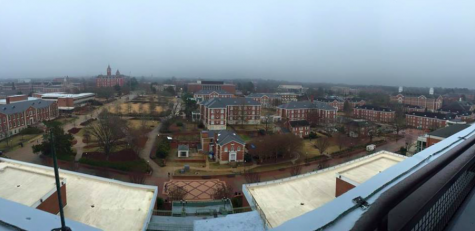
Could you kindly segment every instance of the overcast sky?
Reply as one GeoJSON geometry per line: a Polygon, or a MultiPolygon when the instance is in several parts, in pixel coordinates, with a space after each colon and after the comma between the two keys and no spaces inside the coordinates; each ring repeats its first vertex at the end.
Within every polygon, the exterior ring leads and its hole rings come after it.
{"type": "Polygon", "coordinates": [[[222,0],[114,1],[96,0],[38,1],[0,0],[0,78],[28,78],[58,76],[91,76],[105,73],[107,65],[111,65],[114,73],[118,67],[123,74],[167,77],[171,76],[197,78],[257,78],[357,84],[372,84],[418,86],[464,87],[475,88],[475,0],[469,0],[307,0],[249,0],[227,1],[222,0]]]}

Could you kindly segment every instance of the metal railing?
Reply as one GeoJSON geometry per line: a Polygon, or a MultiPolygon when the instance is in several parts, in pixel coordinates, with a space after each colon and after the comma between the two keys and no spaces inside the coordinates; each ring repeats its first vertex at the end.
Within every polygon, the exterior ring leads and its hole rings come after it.
{"type": "Polygon", "coordinates": [[[444,152],[445,153],[399,182],[381,195],[378,199],[369,206],[367,210],[354,225],[352,229],[358,231],[376,230],[380,231],[387,230],[409,230],[413,231],[426,230],[443,230],[451,220],[454,215],[467,196],[475,186],[475,137],[470,137],[474,130],[464,137],[459,137],[458,141],[454,142],[450,145],[432,154],[429,158],[444,152]]]}

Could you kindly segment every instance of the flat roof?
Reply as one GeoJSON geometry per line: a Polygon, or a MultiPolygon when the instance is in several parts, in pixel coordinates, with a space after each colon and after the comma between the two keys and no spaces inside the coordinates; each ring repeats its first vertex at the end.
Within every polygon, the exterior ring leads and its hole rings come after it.
{"type": "MultiPolygon", "coordinates": [[[[104,230],[144,230],[148,225],[155,202],[157,187],[153,186],[141,185],[117,181],[99,177],[64,170],[60,170],[60,177],[66,180],[66,187],[67,204],[64,208],[65,217],[69,219],[89,225],[104,230]]],[[[29,172],[29,177],[36,174],[40,176],[46,175],[54,178],[54,173],[53,168],[23,162],[0,158],[0,168],[5,167],[18,170],[9,173],[6,171],[0,171],[0,185],[9,184],[16,184],[16,182],[31,183],[24,186],[33,189],[42,189],[41,183],[32,180],[22,179],[21,175],[16,176],[12,173],[29,172]]],[[[3,198],[9,200],[15,199],[22,204],[30,203],[30,199],[26,197],[17,199],[15,195],[8,195],[4,194],[3,198]]],[[[42,179],[43,182],[49,182],[49,178],[42,179]]],[[[37,195],[33,191],[31,195],[37,195]]]]}
{"type": "Polygon", "coordinates": [[[45,195],[49,194],[56,191],[55,180],[54,176],[44,174],[40,174],[22,169],[17,168],[0,164],[0,197],[32,207],[41,199],[45,199],[45,195]]]}
{"type": "Polygon", "coordinates": [[[245,196],[249,196],[248,201],[257,203],[271,226],[276,227],[285,222],[291,219],[313,210],[335,199],[336,177],[340,174],[358,183],[362,183],[377,174],[387,169],[405,159],[407,157],[385,151],[381,151],[374,154],[367,156],[329,168],[318,171],[284,179],[266,182],[244,185],[245,196]]]}
{"type": "Polygon", "coordinates": [[[60,98],[75,98],[90,97],[95,96],[95,93],[81,93],[77,94],[59,93],[37,93],[43,97],[60,98]]]}

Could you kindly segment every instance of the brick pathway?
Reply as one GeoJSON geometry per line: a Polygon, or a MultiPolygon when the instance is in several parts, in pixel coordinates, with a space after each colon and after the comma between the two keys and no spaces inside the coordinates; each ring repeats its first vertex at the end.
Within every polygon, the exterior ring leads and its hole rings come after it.
{"type": "Polygon", "coordinates": [[[211,180],[172,180],[165,183],[163,189],[163,194],[168,194],[169,189],[174,186],[183,187],[188,193],[184,199],[187,200],[208,200],[212,199],[215,190],[219,184],[226,184],[226,183],[217,179],[213,179],[211,180]]]}

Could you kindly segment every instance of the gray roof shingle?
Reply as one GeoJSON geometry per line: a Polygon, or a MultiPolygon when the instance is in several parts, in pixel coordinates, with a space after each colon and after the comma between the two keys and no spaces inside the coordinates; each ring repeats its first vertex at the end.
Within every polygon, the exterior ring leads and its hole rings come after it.
{"type": "Polygon", "coordinates": [[[210,130],[209,132],[208,130],[209,137],[213,137],[216,133],[218,137],[216,142],[220,145],[223,145],[230,142],[234,141],[241,144],[245,144],[244,140],[238,135],[234,131],[226,130],[215,130],[217,131],[210,130]]]}
{"type": "Polygon", "coordinates": [[[278,108],[287,109],[313,109],[330,110],[334,110],[336,111],[337,109],[325,103],[317,101],[313,102],[313,103],[309,101],[292,101],[294,102],[289,102],[289,103],[278,106],[278,108]]]}
{"type": "Polygon", "coordinates": [[[30,100],[26,101],[16,102],[9,104],[4,105],[0,105],[0,113],[3,114],[9,115],[22,112],[26,110],[31,106],[37,109],[49,107],[53,102],[39,99],[37,100],[30,100]]]}
{"type": "Polygon", "coordinates": [[[201,104],[209,108],[226,108],[226,106],[260,106],[260,103],[256,101],[249,98],[212,98],[201,102],[201,104]]]}

